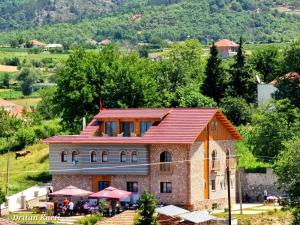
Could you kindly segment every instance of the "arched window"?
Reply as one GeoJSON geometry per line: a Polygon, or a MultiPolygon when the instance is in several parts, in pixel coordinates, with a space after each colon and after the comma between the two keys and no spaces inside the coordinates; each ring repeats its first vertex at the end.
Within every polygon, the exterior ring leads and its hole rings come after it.
{"type": "Polygon", "coordinates": [[[170,152],[164,151],[166,152],[162,152],[160,155],[160,170],[164,172],[169,171],[171,170],[171,166],[170,162],[172,162],[172,157],[170,152]]]}
{"type": "Polygon", "coordinates": [[[215,150],[213,150],[212,155],[212,161],[215,161],[217,157],[217,154],[215,150]]]}
{"type": "Polygon", "coordinates": [[[95,151],[92,151],[90,157],[90,161],[92,162],[96,162],[97,160],[97,155],[95,151]]]}
{"type": "Polygon", "coordinates": [[[61,154],[61,162],[67,162],[67,152],[65,151],[64,150],[61,154]]]}
{"type": "Polygon", "coordinates": [[[78,162],[78,155],[79,155],[78,151],[73,151],[72,154],[72,162],[78,162]]]}
{"type": "Polygon", "coordinates": [[[217,157],[217,155],[216,150],[213,150],[212,155],[212,169],[216,169],[217,167],[218,162],[216,161],[217,157]]]}
{"type": "Polygon", "coordinates": [[[124,151],[122,151],[120,157],[120,162],[126,162],[127,160],[126,152],[124,151]]]}
{"type": "Polygon", "coordinates": [[[108,162],[108,152],[107,151],[103,151],[102,154],[102,162],[108,162]]]}
{"type": "Polygon", "coordinates": [[[133,162],[137,162],[137,152],[135,151],[133,151],[131,155],[131,161],[133,162]]]}

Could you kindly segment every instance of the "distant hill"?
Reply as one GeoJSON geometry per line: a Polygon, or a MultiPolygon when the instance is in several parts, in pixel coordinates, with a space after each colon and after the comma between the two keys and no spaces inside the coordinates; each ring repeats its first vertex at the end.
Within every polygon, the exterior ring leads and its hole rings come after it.
{"type": "Polygon", "coordinates": [[[300,2],[296,0],[170,0],[0,0],[0,31],[6,31],[0,34],[0,43],[8,43],[13,38],[37,39],[47,42],[62,42],[69,45],[73,43],[81,44],[91,40],[100,40],[106,38],[118,40],[147,41],[157,37],[174,41],[183,40],[190,36],[205,42],[226,37],[236,39],[242,34],[248,42],[262,42],[285,41],[298,37],[300,28],[300,2]]]}

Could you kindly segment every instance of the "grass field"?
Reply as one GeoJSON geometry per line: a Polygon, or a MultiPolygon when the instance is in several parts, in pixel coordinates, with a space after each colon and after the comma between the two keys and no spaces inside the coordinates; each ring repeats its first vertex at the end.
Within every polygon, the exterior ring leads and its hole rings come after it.
{"type": "Polygon", "coordinates": [[[10,73],[17,72],[18,72],[18,70],[16,66],[12,66],[0,65],[0,72],[10,73]]]}
{"type": "Polygon", "coordinates": [[[41,98],[25,98],[21,99],[17,99],[13,100],[10,101],[16,104],[21,105],[25,107],[36,107],[37,105],[41,100],[41,98]]]}
{"type": "Polygon", "coordinates": [[[16,51],[18,50],[17,48],[15,52],[10,49],[9,51],[5,51],[3,48],[1,52],[0,50],[0,61],[1,61],[5,58],[9,58],[18,57],[22,62],[25,58],[27,61],[34,60],[40,60],[44,58],[52,58],[57,60],[62,61],[66,60],[68,58],[69,54],[52,54],[48,52],[44,52],[37,54],[32,54],[27,52],[21,51],[16,51]]]}
{"type": "MultiPolygon", "coordinates": [[[[265,212],[258,214],[254,215],[238,214],[233,215],[234,218],[238,219],[238,224],[241,225],[290,225],[293,217],[292,216],[290,211],[286,210],[287,211],[277,210],[273,210],[271,211],[265,212]]],[[[229,215],[225,213],[217,213],[219,214],[215,214],[215,216],[220,217],[226,217],[229,215]]]]}
{"type": "MultiPolygon", "coordinates": [[[[26,189],[32,186],[44,181],[44,179],[48,177],[48,172],[49,167],[48,162],[48,146],[43,144],[38,144],[25,148],[32,152],[24,158],[15,159],[15,152],[9,153],[9,195],[13,194],[26,189]]],[[[6,182],[6,171],[7,153],[0,156],[0,187],[4,190],[6,182]]]]}
{"type": "Polygon", "coordinates": [[[7,99],[14,99],[31,98],[39,98],[40,96],[39,92],[34,92],[29,96],[24,96],[21,91],[17,91],[8,89],[0,89],[0,98],[7,99]]]}

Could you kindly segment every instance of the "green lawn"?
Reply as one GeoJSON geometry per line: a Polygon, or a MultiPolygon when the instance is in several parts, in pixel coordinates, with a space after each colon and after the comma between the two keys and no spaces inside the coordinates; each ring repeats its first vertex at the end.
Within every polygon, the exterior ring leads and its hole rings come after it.
{"type": "Polygon", "coordinates": [[[20,98],[22,99],[17,99],[11,100],[13,103],[24,106],[25,107],[36,107],[37,105],[41,100],[41,98],[20,98]]]}
{"type": "Polygon", "coordinates": [[[11,48],[9,51],[4,51],[3,48],[1,52],[0,50],[0,61],[1,61],[5,58],[9,58],[18,57],[22,62],[25,58],[27,61],[36,60],[40,60],[44,58],[52,58],[57,60],[62,61],[66,60],[68,58],[69,54],[53,54],[48,52],[44,52],[37,54],[32,54],[25,51],[18,51],[18,49],[15,50],[17,51],[13,51],[11,48]]]}
{"type": "MultiPolygon", "coordinates": [[[[48,146],[44,144],[36,144],[25,149],[31,151],[31,153],[25,157],[21,158],[15,159],[15,152],[11,152],[9,155],[9,166],[10,164],[9,171],[9,195],[19,192],[44,181],[46,181],[49,176],[48,172],[49,168],[48,161],[48,146]]],[[[2,154],[4,155],[0,155],[0,187],[4,190],[6,182],[6,170],[7,154],[2,154]]]]}
{"type": "Polygon", "coordinates": [[[29,96],[24,96],[21,91],[17,91],[8,89],[0,89],[0,98],[7,99],[13,99],[30,98],[39,98],[40,96],[39,92],[34,92],[29,96]]]}

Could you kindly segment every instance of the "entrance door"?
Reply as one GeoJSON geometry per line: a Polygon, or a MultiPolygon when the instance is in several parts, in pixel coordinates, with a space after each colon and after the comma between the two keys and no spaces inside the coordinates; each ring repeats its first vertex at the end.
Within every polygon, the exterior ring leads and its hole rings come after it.
{"type": "Polygon", "coordinates": [[[110,186],[110,182],[108,181],[98,181],[98,191],[101,191],[106,188],[110,186]]]}
{"type": "Polygon", "coordinates": [[[111,185],[112,181],[111,176],[109,175],[93,175],[92,178],[92,190],[93,192],[97,192],[102,190],[106,188],[111,185]]]}

